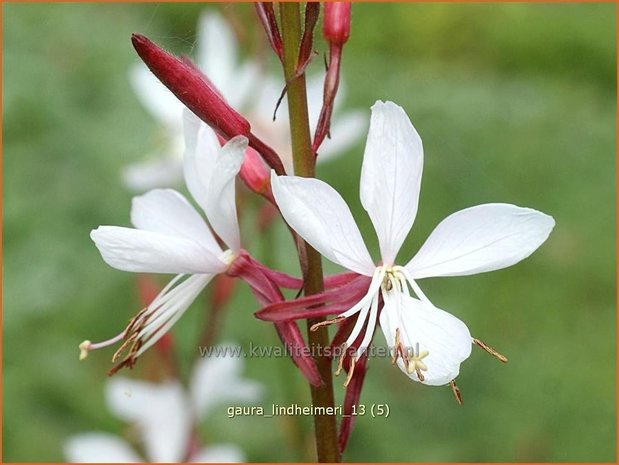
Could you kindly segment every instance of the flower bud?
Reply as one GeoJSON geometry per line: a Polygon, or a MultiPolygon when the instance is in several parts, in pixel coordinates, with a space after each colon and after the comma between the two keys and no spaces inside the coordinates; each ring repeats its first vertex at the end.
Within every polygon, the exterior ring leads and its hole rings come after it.
{"type": "Polygon", "coordinates": [[[205,77],[194,67],[165,51],[141,34],[132,34],[132,44],[140,57],[157,78],[185,105],[196,115],[224,137],[228,139],[238,135],[250,136],[250,123],[233,109],[209,83],[205,77]]]}
{"type": "Polygon", "coordinates": [[[326,2],[324,6],[323,35],[330,44],[336,44],[340,45],[345,43],[348,39],[350,34],[351,16],[351,2],[326,2]]]}
{"type": "Polygon", "coordinates": [[[255,8],[259,19],[267,35],[267,38],[272,49],[276,53],[280,60],[283,60],[283,45],[272,2],[255,2],[255,8]]]}
{"type": "Polygon", "coordinates": [[[270,190],[270,172],[267,168],[262,160],[254,149],[248,148],[245,153],[245,156],[239,174],[241,178],[245,183],[249,189],[261,195],[267,194],[270,190]]]}

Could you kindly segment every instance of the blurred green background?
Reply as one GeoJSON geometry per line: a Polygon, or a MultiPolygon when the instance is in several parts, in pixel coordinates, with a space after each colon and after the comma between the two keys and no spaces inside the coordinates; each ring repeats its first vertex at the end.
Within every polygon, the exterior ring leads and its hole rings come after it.
{"type": "MultiPolygon", "coordinates": [[[[434,303],[464,320],[474,334],[511,358],[505,366],[478,350],[464,363],[458,380],[466,405],[457,406],[448,388],[430,388],[411,382],[385,360],[372,360],[361,402],[390,404],[389,419],[358,418],[345,458],[349,461],[610,461],[616,460],[615,164],[615,4],[354,4],[352,35],[343,55],[348,107],[367,111],[376,99],[391,99],[404,107],[423,138],[426,156],[418,219],[400,257],[407,261],[442,217],[470,205],[498,201],[533,207],[554,216],[557,225],[549,240],[531,257],[513,268],[477,276],[423,281],[421,286],[434,303]]],[[[76,433],[97,430],[121,433],[126,427],[106,410],[102,389],[112,350],[92,354],[87,363],[77,361],[77,343],[86,338],[101,339],[117,333],[139,306],[132,275],[106,267],[87,234],[99,224],[127,225],[131,194],[120,185],[120,169],[151,150],[158,127],[139,104],[128,83],[127,70],[137,60],[129,40],[131,32],[141,32],[176,52],[191,52],[200,4],[8,4],[3,5],[4,276],[3,289],[3,461],[61,461],[63,440],[76,433]]],[[[236,442],[252,461],[311,460],[311,418],[227,418],[224,405],[200,430],[212,442],[236,442]]],[[[248,359],[245,374],[268,385],[263,405],[310,402],[307,386],[286,359],[248,359]]],[[[255,305],[245,285],[240,285],[223,323],[221,339],[237,341],[242,345],[277,343],[272,327],[253,318],[255,305]]],[[[364,139],[341,159],[320,166],[319,175],[343,193],[374,252],[376,241],[358,198],[358,178],[364,139]]],[[[266,262],[297,274],[292,245],[280,223],[264,238],[257,237],[246,220],[244,235],[253,238],[249,250],[266,262]]],[[[196,354],[196,341],[204,320],[202,296],[176,327],[185,373],[196,354]]],[[[251,4],[224,5],[225,15],[238,21],[245,50],[262,50],[251,4]]],[[[133,372],[138,376],[158,361],[150,355],[133,372]]],[[[322,57],[311,66],[313,73],[322,70],[322,57]]],[[[336,394],[342,398],[341,379],[336,379],[336,394]]],[[[250,216],[260,202],[252,200],[248,209],[250,216]]],[[[385,343],[378,333],[374,343],[385,343]]]]}

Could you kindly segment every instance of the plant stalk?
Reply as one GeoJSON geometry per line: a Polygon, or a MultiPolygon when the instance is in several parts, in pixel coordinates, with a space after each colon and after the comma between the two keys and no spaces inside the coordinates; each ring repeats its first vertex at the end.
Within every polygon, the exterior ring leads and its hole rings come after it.
{"type": "MultiPolygon", "coordinates": [[[[279,6],[284,54],[283,64],[285,77],[288,84],[287,96],[292,144],[293,164],[296,176],[315,177],[315,157],[312,151],[307,102],[305,74],[295,78],[295,76],[302,33],[301,26],[300,3],[292,2],[280,2],[279,6]]],[[[324,326],[315,331],[309,331],[310,327],[324,318],[320,318],[307,321],[309,346],[314,350],[314,358],[324,383],[319,387],[311,387],[312,405],[320,407],[334,407],[333,383],[330,358],[324,356],[323,348],[329,345],[328,329],[324,326]]],[[[337,432],[335,415],[314,415],[314,421],[317,456],[318,462],[340,462],[340,457],[337,442],[337,432]]],[[[323,278],[321,258],[317,251],[307,244],[302,244],[306,248],[307,264],[304,270],[304,295],[316,294],[323,291],[323,278]]]]}

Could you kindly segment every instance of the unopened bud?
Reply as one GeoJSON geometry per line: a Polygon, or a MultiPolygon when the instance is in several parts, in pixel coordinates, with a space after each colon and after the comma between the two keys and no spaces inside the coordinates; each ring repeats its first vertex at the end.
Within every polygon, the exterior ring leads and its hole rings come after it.
{"type": "Polygon", "coordinates": [[[344,44],[348,39],[350,34],[351,16],[351,2],[326,2],[324,6],[323,35],[330,44],[344,44]]]}
{"type": "Polygon", "coordinates": [[[142,35],[138,34],[132,34],[132,43],[139,56],[158,79],[184,104],[196,115],[220,134],[227,139],[239,135],[250,136],[250,123],[233,109],[209,83],[196,67],[189,64],[167,52],[142,35]]]}
{"type": "Polygon", "coordinates": [[[251,191],[264,195],[269,190],[270,178],[270,172],[261,158],[254,149],[248,148],[245,153],[245,156],[239,174],[242,179],[251,191]]]}

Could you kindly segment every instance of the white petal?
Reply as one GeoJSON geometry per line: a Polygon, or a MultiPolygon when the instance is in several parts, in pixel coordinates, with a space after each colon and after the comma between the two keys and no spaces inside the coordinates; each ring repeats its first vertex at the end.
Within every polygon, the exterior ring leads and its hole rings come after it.
{"type": "Polygon", "coordinates": [[[333,118],[330,132],[332,138],[325,138],[319,150],[317,161],[322,162],[338,157],[348,150],[353,147],[362,136],[366,127],[366,119],[362,112],[354,111],[341,116],[337,116],[333,118]]]}
{"type": "Polygon", "coordinates": [[[233,138],[221,147],[217,137],[213,130],[205,124],[197,120],[196,116],[187,110],[184,115],[186,142],[186,151],[184,163],[184,173],[187,186],[194,198],[205,212],[212,227],[221,238],[232,250],[237,251],[240,247],[239,229],[236,209],[234,180],[240,169],[248,142],[244,136],[238,136],[233,138]]]}
{"type": "Polygon", "coordinates": [[[162,124],[176,131],[180,131],[181,117],[183,105],[150,71],[144,64],[140,63],[132,67],[130,71],[130,82],[135,92],[141,103],[152,116],[162,124]]]}
{"type": "Polygon", "coordinates": [[[198,418],[201,418],[210,412],[214,407],[232,403],[244,403],[251,404],[259,401],[263,392],[263,386],[255,381],[242,378],[243,360],[235,355],[240,347],[222,346],[214,347],[213,350],[221,349],[220,356],[214,356],[200,359],[194,367],[190,384],[192,404],[198,418]],[[223,355],[225,349],[231,350],[223,355]]]}
{"type": "Polygon", "coordinates": [[[173,381],[157,384],[117,377],[110,380],[106,387],[106,397],[110,410],[121,419],[131,423],[135,423],[141,432],[147,457],[151,462],[176,462],[182,460],[191,434],[192,420],[188,407],[183,388],[178,382],[173,381]]]}
{"type": "Polygon", "coordinates": [[[508,204],[485,204],[462,210],[447,217],[436,227],[419,251],[406,267],[413,279],[443,276],[462,276],[495,270],[511,266],[532,254],[548,237],[555,223],[552,217],[535,210],[508,204]]]}
{"type": "Polygon", "coordinates": [[[423,151],[421,139],[402,108],[391,102],[384,103],[379,101],[373,106],[369,131],[364,156],[360,185],[361,203],[369,214],[378,236],[383,263],[392,264],[416,217],[423,165],[423,151]]]}
{"type": "Polygon", "coordinates": [[[96,433],[95,432],[81,434],[71,437],[63,446],[65,458],[68,462],[77,463],[135,463],[143,461],[135,452],[127,442],[120,438],[111,434],[105,433],[96,433]]]}
{"type": "Polygon", "coordinates": [[[243,162],[245,151],[248,145],[248,140],[243,136],[236,136],[228,141],[222,148],[215,161],[213,169],[214,174],[209,182],[206,202],[204,206],[204,210],[211,225],[215,231],[231,250],[236,251],[240,250],[240,237],[236,206],[235,180],[243,162]]]}
{"type": "Polygon", "coordinates": [[[188,189],[193,197],[203,210],[208,202],[208,187],[211,180],[215,174],[214,167],[220,152],[221,146],[215,133],[211,128],[201,121],[191,111],[187,110],[183,114],[183,118],[186,148],[183,165],[185,180],[188,189]]]}
{"type": "Polygon", "coordinates": [[[136,228],[176,237],[180,237],[196,241],[218,256],[222,251],[206,224],[200,215],[182,195],[173,189],[154,189],[145,194],[132,198],[131,221],[136,228]]]}
{"type": "Polygon", "coordinates": [[[367,276],[372,276],[375,267],[364,243],[358,228],[347,205],[340,195],[329,185],[317,179],[305,178],[293,176],[277,176],[272,172],[271,180],[273,193],[282,214],[288,224],[313,247],[328,259],[348,269],[367,276]]]}
{"type": "MultiPolygon", "coordinates": [[[[400,338],[406,349],[415,354],[425,351],[430,352],[422,361],[428,367],[427,371],[422,371],[424,378],[423,384],[434,386],[445,385],[458,376],[460,364],[470,356],[472,345],[472,340],[469,330],[462,321],[450,314],[427,303],[400,293],[390,292],[392,298],[387,298],[380,317],[381,328],[389,347],[393,350],[395,339],[396,329],[400,328],[400,338]]],[[[401,358],[398,358],[398,365],[405,374],[415,381],[419,381],[415,372],[408,374],[401,358]]]]}
{"type": "Polygon", "coordinates": [[[198,52],[197,63],[217,89],[227,98],[235,91],[229,84],[234,78],[235,68],[237,61],[237,48],[236,39],[226,21],[216,12],[212,10],[201,15],[198,26],[198,52]]]}
{"type": "Polygon", "coordinates": [[[238,463],[245,462],[245,455],[240,448],[232,444],[219,444],[217,445],[209,446],[201,449],[197,455],[191,458],[191,463],[238,463]]]}
{"type": "Polygon", "coordinates": [[[133,272],[170,273],[176,274],[219,273],[226,269],[226,265],[210,251],[195,241],[180,237],[176,237],[154,232],[114,226],[101,226],[91,232],[90,236],[98,248],[104,261],[109,265],[120,270],[133,272]]]}

